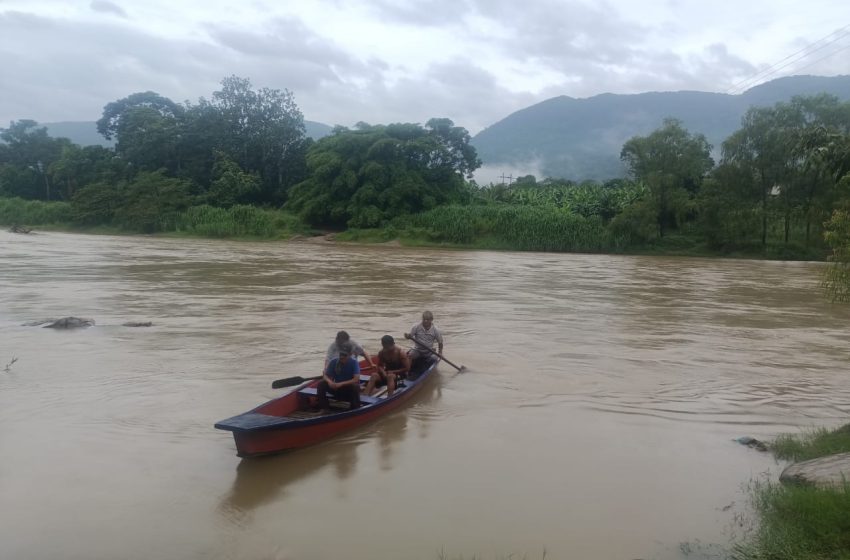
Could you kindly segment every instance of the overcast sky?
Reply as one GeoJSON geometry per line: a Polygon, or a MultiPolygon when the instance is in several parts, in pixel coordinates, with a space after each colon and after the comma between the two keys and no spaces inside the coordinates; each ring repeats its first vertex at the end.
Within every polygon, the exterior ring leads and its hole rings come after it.
{"type": "Polygon", "coordinates": [[[587,97],[605,92],[632,93],[686,89],[737,93],[739,84],[821,39],[817,52],[806,51],[786,61],[792,63],[763,79],[800,73],[824,75],[850,74],[850,0],[714,0],[609,0],[605,2],[570,0],[278,0],[0,0],[0,127],[14,119],[30,118],[43,122],[98,119],[105,104],[138,91],[152,90],[178,101],[209,97],[223,77],[233,74],[251,79],[255,87],[289,88],[307,120],[350,126],[356,123],[423,122],[432,117],[447,117],[474,133],[517,110],[553,96],[587,97]]]}

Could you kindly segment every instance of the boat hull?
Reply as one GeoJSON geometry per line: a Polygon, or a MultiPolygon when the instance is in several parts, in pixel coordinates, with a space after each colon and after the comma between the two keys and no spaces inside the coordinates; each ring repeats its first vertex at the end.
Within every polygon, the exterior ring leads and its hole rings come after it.
{"type": "Polygon", "coordinates": [[[250,457],[284,452],[312,445],[365,425],[396,410],[410,401],[430,378],[436,367],[436,361],[415,379],[406,381],[406,386],[391,397],[380,399],[354,410],[347,410],[309,418],[292,417],[294,413],[309,408],[313,401],[300,390],[315,387],[319,381],[314,382],[276,399],[267,402],[250,411],[215,424],[216,428],[232,432],[239,457],[250,457]]]}

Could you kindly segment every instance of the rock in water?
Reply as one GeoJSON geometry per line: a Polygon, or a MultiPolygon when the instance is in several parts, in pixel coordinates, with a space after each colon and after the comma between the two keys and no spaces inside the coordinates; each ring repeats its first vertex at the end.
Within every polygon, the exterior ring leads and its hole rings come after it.
{"type": "Polygon", "coordinates": [[[840,487],[845,484],[850,484],[850,453],[841,453],[792,464],[784,469],[780,476],[780,481],[786,483],[809,484],[821,487],[840,487]]]}
{"type": "Polygon", "coordinates": [[[88,319],[73,317],[64,317],[66,318],[59,319],[48,325],[46,325],[42,328],[68,329],[81,328],[93,326],[96,322],[92,319],[88,319]]]}
{"type": "Polygon", "coordinates": [[[129,327],[150,327],[152,326],[152,322],[148,321],[149,322],[126,322],[122,324],[122,326],[129,327]]]}
{"type": "Polygon", "coordinates": [[[752,437],[748,436],[743,436],[734,440],[743,445],[745,445],[751,448],[754,448],[760,451],[767,451],[769,447],[765,443],[752,437]]]}

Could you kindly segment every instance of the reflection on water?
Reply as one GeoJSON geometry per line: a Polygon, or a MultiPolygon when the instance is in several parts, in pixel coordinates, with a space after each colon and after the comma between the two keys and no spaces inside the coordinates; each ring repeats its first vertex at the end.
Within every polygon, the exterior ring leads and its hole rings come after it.
{"type": "Polygon", "coordinates": [[[272,501],[279,501],[286,499],[286,487],[306,477],[314,476],[326,469],[328,465],[332,466],[334,475],[341,480],[348,479],[354,472],[357,460],[357,448],[363,440],[343,437],[321,446],[300,452],[240,461],[236,470],[236,477],[230,490],[219,506],[223,515],[237,524],[243,524],[245,516],[262,504],[272,501]]]}
{"type": "MultiPolygon", "coordinates": [[[[284,503],[286,498],[286,487],[310,477],[326,477],[329,468],[338,482],[344,482],[353,476],[356,471],[359,449],[363,444],[374,440],[377,445],[379,469],[392,472],[396,447],[407,435],[408,416],[429,405],[438,394],[440,378],[428,380],[413,399],[410,408],[398,411],[357,432],[343,435],[320,445],[294,452],[279,455],[240,460],[236,469],[236,477],[230,490],[221,502],[219,509],[222,515],[236,525],[244,525],[247,515],[259,506],[271,501],[284,503]]],[[[422,438],[427,436],[428,418],[417,415],[421,419],[419,433],[422,438]]]]}
{"type": "Polygon", "coordinates": [[[0,558],[132,558],[436,558],[442,549],[448,557],[536,557],[544,547],[551,558],[678,558],[683,541],[725,545],[746,498],[740,488],[752,477],[781,468],[771,458],[732,442],[742,434],[767,439],[781,432],[844,423],[850,410],[848,307],[832,306],[817,291],[820,264],[591,255],[467,252],[311,243],[256,243],[55,234],[16,236],[0,232],[0,495],[7,515],[0,527],[0,558]],[[431,309],[446,337],[445,356],[470,368],[460,375],[448,366],[410,406],[359,430],[311,448],[276,457],[239,461],[229,434],[212,430],[212,424],[280,394],[269,387],[277,377],[317,375],[328,343],[343,328],[374,352],[383,333],[401,338],[425,309],[431,309]],[[95,328],[69,332],[23,326],[29,321],[71,315],[95,318],[95,328]],[[378,534],[374,520],[397,520],[390,532],[378,534]],[[152,321],[151,328],[123,328],[126,321],[152,321]],[[17,357],[8,374],[1,368],[17,357]]]}

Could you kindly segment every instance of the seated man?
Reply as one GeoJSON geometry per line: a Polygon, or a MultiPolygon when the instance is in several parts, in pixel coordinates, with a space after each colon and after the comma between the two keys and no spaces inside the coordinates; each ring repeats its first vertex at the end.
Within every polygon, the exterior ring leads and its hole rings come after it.
{"type": "Polygon", "coordinates": [[[384,335],[381,339],[382,350],[378,353],[377,360],[377,368],[376,372],[372,374],[364,390],[365,394],[371,396],[377,386],[386,384],[388,388],[388,397],[394,393],[396,386],[396,380],[399,378],[404,379],[410,371],[410,361],[406,353],[395,345],[393,337],[389,335],[384,335]]]}
{"type": "Polygon", "coordinates": [[[356,362],[358,356],[363,356],[369,366],[374,366],[372,359],[362,346],[353,339],[351,339],[349,334],[345,331],[339,331],[334,340],[329,346],[327,352],[323,368],[323,372],[327,367],[331,360],[337,357],[340,345],[347,342],[351,344],[351,359],[356,362]]]}
{"type": "Polygon", "coordinates": [[[317,386],[317,394],[319,406],[323,412],[329,412],[330,410],[327,394],[329,391],[337,400],[348,401],[352,410],[360,407],[360,395],[359,378],[360,370],[358,361],[351,358],[352,348],[350,343],[345,342],[339,345],[339,355],[330,361],[325,371],[322,379],[317,386]]]}

